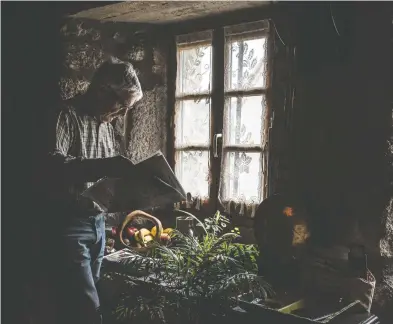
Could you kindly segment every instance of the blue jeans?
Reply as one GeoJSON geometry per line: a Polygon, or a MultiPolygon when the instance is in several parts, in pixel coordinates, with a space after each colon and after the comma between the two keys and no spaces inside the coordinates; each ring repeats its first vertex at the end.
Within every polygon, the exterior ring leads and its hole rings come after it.
{"type": "Polygon", "coordinates": [[[75,323],[98,324],[102,323],[102,317],[100,313],[100,303],[96,287],[96,284],[100,277],[100,270],[104,254],[105,242],[105,218],[103,213],[98,215],[85,218],[76,218],[69,221],[61,230],[61,237],[62,255],[60,255],[60,278],[61,286],[60,291],[62,296],[60,300],[61,306],[61,318],[66,323],[75,323]]]}

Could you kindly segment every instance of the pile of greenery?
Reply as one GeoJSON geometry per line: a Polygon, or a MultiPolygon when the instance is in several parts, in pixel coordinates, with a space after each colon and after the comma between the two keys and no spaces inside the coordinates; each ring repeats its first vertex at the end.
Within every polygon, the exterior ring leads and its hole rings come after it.
{"type": "Polygon", "coordinates": [[[224,316],[228,309],[235,306],[238,297],[243,294],[251,294],[256,298],[264,299],[273,293],[269,284],[257,275],[257,261],[258,251],[255,246],[236,243],[240,236],[237,228],[229,230],[230,221],[218,212],[213,217],[205,219],[203,223],[190,213],[180,211],[194,218],[202,233],[199,237],[185,235],[177,231],[173,232],[170,245],[165,246],[156,244],[148,254],[136,258],[124,259],[121,272],[107,273],[106,278],[123,277],[123,291],[115,310],[116,318],[122,322],[127,323],[133,320],[144,321],[151,323],[200,322],[204,315],[224,316]],[[144,275],[137,280],[129,273],[144,275]]]}

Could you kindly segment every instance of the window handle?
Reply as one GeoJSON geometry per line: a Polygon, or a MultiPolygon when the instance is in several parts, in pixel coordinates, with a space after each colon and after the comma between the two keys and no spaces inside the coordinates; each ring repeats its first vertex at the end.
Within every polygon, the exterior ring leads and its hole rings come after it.
{"type": "Polygon", "coordinates": [[[213,140],[213,156],[214,158],[218,158],[218,138],[222,138],[222,134],[215,134],[213,140]]]}

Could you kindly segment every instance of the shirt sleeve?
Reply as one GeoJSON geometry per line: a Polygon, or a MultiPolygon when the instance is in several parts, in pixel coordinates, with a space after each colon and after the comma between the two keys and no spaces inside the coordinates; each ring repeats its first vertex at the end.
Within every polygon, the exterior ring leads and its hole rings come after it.
{"type": "Polygon", "coordinates": [[[114,127],[109,123],[108,122],[109,134],[110,134],[111,144],[113,148],[113,152],[112,156],[115,156],[120,155],[121,151],[119,146],[116,141],[116,137],[114,127]]]}
{"type": "Polygon", "coordinates": [[[61,155],[64,157],[70,157],[69,152],[71,149],[75,139],[75,132],[76,128],[73,122],[69,112],[61,111],[59,115],[57,120],[56,131],[56,138],[54,152],[55,155],[61,155]]]}

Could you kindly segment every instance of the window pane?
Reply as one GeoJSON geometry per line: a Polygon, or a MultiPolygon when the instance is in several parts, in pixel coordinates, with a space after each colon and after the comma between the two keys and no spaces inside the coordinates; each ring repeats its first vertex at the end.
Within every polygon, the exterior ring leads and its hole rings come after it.
{"type": "Polygon", "coordinates": [[[177,80],[176,94],[179,95],[190,94],[205,93],[210,91],[211,77],[211,61],[212,47],[208,44],[201,45],[197,45],[194,47],[187,47],[183,48],[179,47],[177,57],[178,57],[177,80]]]}
{"type": "Polygon", "coordinates": [[[267,68],[266,63],[267,60],[266,49],[267,42],[265,37],[257,38],[245,40],[241,40],[237,39],[232,41],[228,37],[226,48],[226,63],[225,90],[245,90],[255,88],[266,88],[266,72],[267,68]]]}
{"type": "Polygon", "coordinates": [[[224,156],[224,168],[221,175],[221,198],[225,201],[232,199],[236,200],[238,199],[242,199],[248,202],[260,202],[262,197],[262,191],[261,187],[262,181],[262,153],[232,152],[227,152],[224,156]]]}
{"type": "Polygon", "coordinates": [[[209,155],[208,151],[177,151],[176,154],[175,171],[176,175],[187,193],[190,192],[194,196],[208,197],[209,186],[208,182],[209,168],[208,170],[209,155]]]}
{"type": "Polygon", "coordinates": [[[265,97],[261,95],[259,96],[235,97],[226,98],[224,121],[224,145],[244,145],[242,146],[251,145],[261,145],[263,142],[265,111],[266,113],[265,97]]]}
{"type": "Polygon", "coordinates": [[[178,147],[191,145],[208,146],[210,141],[210,99],[202,99],[198,101],[190,100],[178,101],[176,106],[175,125],[175,147],[178,147]]]}

